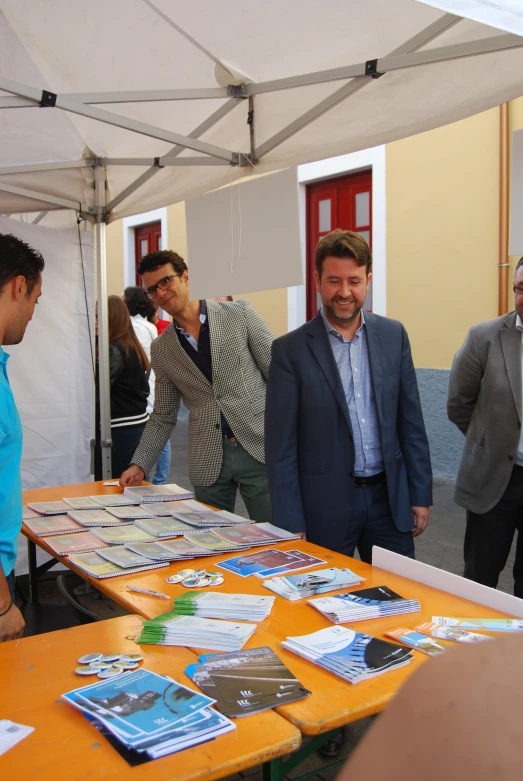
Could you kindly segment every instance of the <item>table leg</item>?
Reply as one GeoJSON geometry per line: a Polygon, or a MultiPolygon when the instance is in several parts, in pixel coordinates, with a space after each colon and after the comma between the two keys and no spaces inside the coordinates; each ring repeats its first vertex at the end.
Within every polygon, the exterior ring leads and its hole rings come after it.
{"type": "MultiPolygon", "coordinates": [[[[330,732],[315,736],[309,740],[305,746],[303,746],[295,752],[285,761],[281,758],[276,759],[263,764],[263,781],[283,781],[290,771],[295,769],[322,745],[340,730],[337,729],[330,732]]],[[[342,759],[321,767],[321,772],[338,767],[344,764],[346,760],[342,759]]],[[[309,777],[318,775],[319,770],[316,769],[308,773],[294,777],[293,781],[300,781],[309,777]]]]}
{"type": "Polygon", "coordinates": [[[38,573],[37,569],[36,546],[32,540],[28,539],[28,552],[29,574],[29,604],[38,604],[38,573]]]}

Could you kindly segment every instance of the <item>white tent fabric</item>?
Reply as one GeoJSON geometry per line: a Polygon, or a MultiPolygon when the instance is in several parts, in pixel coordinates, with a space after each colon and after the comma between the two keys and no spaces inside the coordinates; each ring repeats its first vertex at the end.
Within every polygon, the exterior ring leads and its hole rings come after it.
{"type": "Polygon", "coordinates": [[[523,3],[519,0],[417,0],[419,2],[434,8],[447,12],[518,35],[523,35],[523,3]]]}
{"type": "Polygon", "coordinates": [[[259,6],[239,0],[110,0],[90,0],[88,4],[75,0],[0,0],[0,214],[75,206],[87,213],[94,211],[93,170],[84,160],[95,161],[107,168],[108,220],[158,207],[211,190],[235,178],[366,148],[451,122],[523,94],[523,38],[499,35],[499,30],[442,13],[414,0],[302,0],[268,0],[259,6]],[[342,72],[304,80],[305,86],[296,86],[295,76],[339,68],[342,72]],[[56,107],[37,108],[44,89],[57,95],[56,107]],[[380,79],[366,76],[365,63],[375,60],[380,79]],[[145,182],[125,197],[120,196],[139,176],[145,182]],[[227,165],[235,153],[242,153],[242,167],[227,165]],[[291,77],[284,90],[266,82],[291,77]],[[177,141],[192,134],[196,138],[175,149],[177,141]],[[254,126],[247,125],[249,108],[254,108],[254,126]],[[495,52],[463,56],[492,46],[495,52]],[[151,168],[156,157],[160,165],[177,162],[164,168],[151,168]],[[24,168],[50,164],[51,171],[24,168]],[[124,158],[133,158],[138,165],[120,164],[124,158]],[[226,85],[246,84],[234,93],[226,85]],[[29,192],[43,193],[44,201],[33,198],[29,192]],[[437,51],[449,46],[441,62],[437,51]]]}
{"type": "Polygon", "coordinates": [[[82,231],[82,250],[85,285],[77,229],[59,230],[0,217],[0,233],[14,234],[41,252],[45,261],[41,298],[21,344],[5,347],[9,354],[8,373],[23,426],[24,440],[21,469],[23,489],[90,481],[90,442],[94,429],[94,378],[86,306],[89,306],[91,336],[94,340],[93,295],[94,286],[93,239],[91,231],[82,231]]]}

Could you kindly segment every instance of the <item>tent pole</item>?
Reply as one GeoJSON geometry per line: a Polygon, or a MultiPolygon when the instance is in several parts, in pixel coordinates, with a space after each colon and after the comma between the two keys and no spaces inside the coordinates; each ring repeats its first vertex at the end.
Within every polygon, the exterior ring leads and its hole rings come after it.
{"type": "Polygon", "coordinates": [[[98,362],[98,378],[100,409],[100,438],[102,473],[103,479],[112,478],[111,459],[111,444],[110,382],[109,361],[108,315],[106,239],[106,217],[105,213],[106,191],[106,168],[97,165],[94,170],[96,212],[95,225],[95,238],[97,273],[98,362]]]}

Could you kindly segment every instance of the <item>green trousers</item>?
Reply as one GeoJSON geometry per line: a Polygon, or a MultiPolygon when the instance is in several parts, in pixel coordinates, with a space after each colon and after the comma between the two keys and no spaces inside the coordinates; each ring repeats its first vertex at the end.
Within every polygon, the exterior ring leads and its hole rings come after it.
{"type": "Polygon", "coordinates": [[[221,472],[215,483],[209,486],[194,486],[195,496],[197,500],[234,513],[236,496],[238,488],[245,504],[250,518],[258,522],[270,522],[272,517],[269,491],[265,465],[259,462],[252,456],[238,442],[223,438],[223,460],[221,472]]]}

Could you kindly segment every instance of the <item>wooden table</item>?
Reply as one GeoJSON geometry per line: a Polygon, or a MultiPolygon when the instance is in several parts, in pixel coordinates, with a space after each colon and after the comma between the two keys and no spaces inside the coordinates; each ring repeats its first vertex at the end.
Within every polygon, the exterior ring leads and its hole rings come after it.
{"type": "MultiPolygon", "coordinates": [[[[412,672],[430,658],[419,652],[413,651],[413,662],[407,666],[367,681],[353,685],[281,648],[280,642],[288,636],[307,634],[332,625],[323,615],[304,600],[292,602],[277,596],[271,615],[259,624],[256,631],[245,647],[252,648],[267,645],[273,648],[304,685],[313,693],[303,701],[277,708],[277,712],[299,729],[303,735],[322,736],[336,729],[381,711],[412,672]]],[[[354,628],[381,638],[387,630],[403,626],[411,627],[439,615],[478,617],[505,617],[505,614],[374,567],[302,540],[277,544],[280,550],[300,549],[325,560],[327,566],[348,567],[367,579],[362,587],[386,585],[407,598],[419,598],[422,612],[354,623],[354,628]]],[[[218,562],[236,555],[232,553],[185,562],[172,563],[169,567],[138,574],[98,580],[90,578],[64,560],[70,567],[123,607],[146,618],[151,618],[169,610],[170,602],[126,591],[126,586],[131,583],[175,596],[186,592],[182,586],[166,584],[165,577],[181,569],[196,565],[215,570],[218,562]]],[[[82,486],[70,486],[26,492],[24,502],[35,500],[55,500],[63,497],[108,491],[117,493],[118,489],[106,489],[95,483],[82,486]]],[[[224,592],[272,595],[254,575],[245,579],[224,570],[224,583],[215,590],[224,592]]],[[[35,543],[46,549],[41,540],[36,539],[35,543]]],[[[192,649],[197,653],[208,649],[192,649]]]]}
{"type": "Polygon", "coordinates": [[[271,710],[234,721],[237,729],[212,741],[132,768],[77,710],[60,699],[61,694],[97,680],[81,678],[73,673],[79,656],[89,652],[143,652],[145,658],[142,664],[148,670],[169,676],[192,689],[199,690],[184,674],[184,669],[197,659],[188,649],[155,646],[139,647],[130,639],[140,631],[141,617],[131,615],[0,644],[0,716],[35,728],[34,732],[0,757],[0,778],[49,781],[82,781],[89,778],[104,781],[121,781],[125,778],[141,781],[211,781],[265,762],[264,776],[271,778],[271,763],[276,772],[280,766],[274,760],[299,749],[302,735],[294,725],[271,710]]]}

